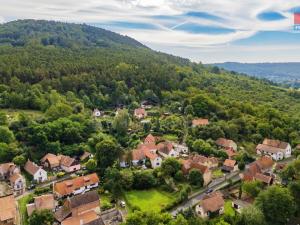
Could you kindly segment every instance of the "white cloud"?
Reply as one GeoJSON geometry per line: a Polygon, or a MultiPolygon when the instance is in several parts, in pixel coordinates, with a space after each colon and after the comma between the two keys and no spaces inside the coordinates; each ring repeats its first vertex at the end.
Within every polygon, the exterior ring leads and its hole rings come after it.
{"type": "Polygon", "coordinates": [[[266,0],[161,0],[86,0],[82,1],[66,0],[4,0],[0,0],[1,7],[0,14],[6,20],[31,18],[38,19],[60,20],[60,21],[84,23],[107,23],[115,21],[152,24],[157,26],[158,30],[150,30],[113,28],[114,30],[133,37],[142,42],[147,43],[153,46],[166,46],[170,49],[176,46],[184,47],[187,50],[191,48],[202,48],[206,47],[219,48],[239,39],[250,37],[259,31],[280,31],[289,30],[292,24],[292,16],[287,10],[300,5],[299,0],[278,0],[274,1],[266,0]],[[174,28],[186,23],[191,23],[208,26],[215,26],[237,30],[235,32],[220,35],[202,34],[198,34],[175,30],[174,28]],[[224,21],[213,21],[203,18],[179,17],[171,21],[167,21],[162,18],[153,18],[153,16],[174,16],[181,15],[189,11],[204,12],[224,18],[224,21]],[[265,22],[257,19],[257,15],[264,11],[275,11],[281,13],[288,18],[283,20],[270,22],[265,22]]]}

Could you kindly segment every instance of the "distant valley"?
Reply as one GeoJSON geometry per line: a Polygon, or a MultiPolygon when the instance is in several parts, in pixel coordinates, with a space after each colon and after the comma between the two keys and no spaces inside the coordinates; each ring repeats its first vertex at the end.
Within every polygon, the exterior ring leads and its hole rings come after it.
{"type": "Polygon", "coordinates": [[[231,71],[234,71],[239,73],[243,73],[248,75],[266,79],[270,80],[274,82],[280,83],[295,87],[300,87],[300,63],[244,63],[228,62],[223,63],[217,63],[212,65],[231,71]]]}

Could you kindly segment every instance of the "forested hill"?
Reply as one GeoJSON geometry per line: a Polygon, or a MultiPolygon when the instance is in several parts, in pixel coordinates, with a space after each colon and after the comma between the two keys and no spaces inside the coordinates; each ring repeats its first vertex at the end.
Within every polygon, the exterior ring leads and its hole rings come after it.
{"type": "Polygon", "coordinates": [[[300,62],[298,63],[241,63],[231,62],[227,62],[225,63],[213,64],[215,65],[230,71],[236,71],[234,72],[244,73],[252,76],[256,76],[256,77],[268,79],[275,82],[285,83],[289,83],[291,84],[296,81],[300,79],[300,62]]]}
{"type": "MultiPolygon", "coordinates": [[[[293,90],[289,90],[276,87],[265,81],[224,71],[214,67],[206,67],[201,64],[193,63],[186,59],[157,52],[145,47],[132,39],[107,31],[89,26],[45,21],[23,20],[0,25],[0,37],[2,43],[0,47],[0,108],[32,109],[45,112],[46,117],[52,120],[84,112],[96,108],[103,110],[114,110],[122,104],[131,111],[138,107],[141,101],[148,100],[160,106],[160,112],[166,111],[181,115],[187,113],[193,117],[204,117],[216,122],[214,129],[220,129],[226,133],[222,135],[235,140],[256,142],[267,136],[277,138],[281,135],[280,139],[300,143],[300,124],[299,120],[300,112],[300,92],[293,90]]],[[[175,124],[171,131],[182,134],[182,127],[177,128],[175,124]]],[[[167,126],[173,126],[173,121],[167,126]]]]}
{"type": "Polygon", "coordinates": [[[119,47],[123,45],[139,48],[147,48],[144,45],[129,37],[120,35],[110,31],[83,24],[70,24],[59,22],[39,20],[40,21],[30,20],[18,20],[20,21],[6,23],[0,26],[0,44],[10,44],[13,46],[24,46],[30,44],[40,44],[46,46],[50,45],[68,48],[73,47],[106,47],[117,46],[119,47]]]}

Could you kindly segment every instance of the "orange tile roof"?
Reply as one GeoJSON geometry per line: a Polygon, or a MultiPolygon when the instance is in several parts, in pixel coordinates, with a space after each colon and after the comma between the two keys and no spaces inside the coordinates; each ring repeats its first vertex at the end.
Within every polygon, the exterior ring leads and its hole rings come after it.
{"type": "Polygon", "coordinates": [[[100,218],[99,217],[95,211],[88,211],[87,213],[81,214],[77,216],[73,216],[66,219],[60,224],[64,225],[84,225],[91,222],[96,220],[100,218]]]}
{"type": "Polygon", "coordinates": [[[11,183],[15,183],[16,180],[21,179],[23,178],[21,174],[17,173],[16,173],[12,175],[9,179],[11,183]]]}
{"type": "Polygon", "coordinates": [[[221,192],[217,191],[205,196],[202,201],[201,204],[202,207],[205,212],[215,212],[221,208],[222,207],[224,207],[225,202],[223,198],[223,196],[221,192]]]}
{"type": "Polygon", "coordinates": [[[236,164],[236,160],[227,159],[225,160],[223,165],[229,167],[233,168],[236,164]]]}
{"type": "Polygon", "coordinates": [[[156,137],[155,137],[151,134],[147,135],[147,136],[144,141],[144,143],[155,143],[156,141],[156,137]]]}
{"type": "Polygon", "coordinates": [[[202,126],[209,125],[209,120],[208,119],[204,119],[198,118],[200,119],[193,119],[192,124],[194,126],[202,126]]]}
{"type": "Polygon", "coordinates": [[[223,147],[231,147],[233,143],[234,144],[235,144],[234,141],[230,140],[231,139],[220,138],[216,140],[216,144],[223,147]]]}
{"type": "Polygon", "coordinates": [[[95,173],[84,176],[78,177],[77,177],[71,180],[67,180],[62,182],[56,183],[55,182],[54,189],[54,190],[62,196],[71,194],[74,190],[79,188],[94,184],[99,183],[99,179],[96,173],[95,173]]]}
{"type": "Polygon", "coordinates": [[[29,159],[26,163],[24,168],[26,172],[27,171],[29,174],[34,175],[40,168],[40,167],[31,161],[29,159]]]}
{"type": "Polygon", "coordinates": [[[17,211],[16,210],[16,204],[15,199],[13,195],[8,195],[10,196],[2,197],[0,199],[0,222],[12,219],[15,221],[17,211]]]}
{"type": "Polygon", "coordinates": [[[136,115],[140,115],[145,116],[147,113],[145,109],[141,108],[138,108],[134,110],[134,114],[136,115]]]}

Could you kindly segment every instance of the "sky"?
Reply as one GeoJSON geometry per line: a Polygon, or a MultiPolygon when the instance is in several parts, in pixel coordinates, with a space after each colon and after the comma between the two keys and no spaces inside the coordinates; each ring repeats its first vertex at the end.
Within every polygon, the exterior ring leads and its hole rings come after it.
{"type": "Polygon", "coordinates": [[[114,31],[134,38],[152,49],[191,59],[197,62],[209,63],[230,61],[241,62],[300,62],[300,31],[294,31],[294,12],[300,12],[300,0],[0,0],[0,24],[17,19],[41,19],[90,24],[96,26],[114,31]]]}

